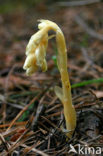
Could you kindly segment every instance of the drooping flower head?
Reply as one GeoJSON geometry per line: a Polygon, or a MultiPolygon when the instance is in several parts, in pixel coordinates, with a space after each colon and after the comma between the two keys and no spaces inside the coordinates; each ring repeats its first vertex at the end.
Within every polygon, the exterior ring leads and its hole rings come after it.
{"type": "Polygon", "coordinates": [[[24,69],[26,70],[27,75],[31,75],[39,69],[37,68],[41,68],[43,70],[41,71],[46,71],[47,69],[47,65],[45,57],[46,57],[46,51],[48,43],[48,33],[45,33],[46,29],[44,27],[44,29],[39,28],[40,30],[38,32],[33,35],[32,35],[26,48],[26,55],[27,55],[23,68],[24,69]]]}

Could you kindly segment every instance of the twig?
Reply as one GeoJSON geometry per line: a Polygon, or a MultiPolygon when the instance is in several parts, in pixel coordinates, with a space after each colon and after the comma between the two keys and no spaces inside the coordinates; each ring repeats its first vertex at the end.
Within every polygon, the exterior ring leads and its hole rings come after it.
{"type": "Polygon", "coordinates": [[[5,140],[5,139],[2,135],[1,133],[0,135],[0,139],[4,145],[5,147],[5,149],[8,153],[8,145],[9,145],[5,140]]]}
{"type": "MultiPolygon", "coordinates": [[[[25,126],[27,123],[27,121],[23,121],[25,122],[16,122],[12,125],[21,126],[25,126]]],[[[11,123],[8,123],[0,125],[0,128],[4,128],[9,127],[11,123]]]]}
{"type": "Polygon", "coordinates": [[[14,124],[17,119],[23,114],[34,101],[37,100],[40,95],[39,93],[39,95],[33,98],[28,105],[25,106],[23,110],[20,111],[18,115],[14,118],[10,125],[6,131],[8,131],[14,124]]]}
{"type": "Polygon", "coordinates": [[[42,103],[45,97],[46,96],[43,96],[40,101],[38,105],[35,117],[32,122],[32,127],[33,131],[35,128],[33,128],[37,126],[38,119],[39,120],[41,115],[45,112],[45,107],[42,103]]]}
{"type": "Polygon", "coordinates": [[[88,53],[86,48],[82,47],[81,50],[84,57],[88,65],[93,65],[93,61],[90,57],[89,55],[88,57],[88,53]]]}
{"type": "MultiPolygon", "coordinates": [[[[22,146],[29,149],[34,152],[41,155],[42,156],[49,156],[47,154],[33,147],[34,145],[30,147],[24,144],[20,145],[22,146]]],[[[28,152],[29,152],[29,151],[28,150],[28,152]]]]}
{"type": "Polygon", "coordinates": [[[100,0],[83,0],[79,1],[75,1],[65,2],[61,2],[57,3],[58,5],[63,7],[67,7],[70,6],[68,7],[79,6],[88,5],[101,2],[100,0]]]}
{"type": "Polygon", "coordinates": [[[103,41],[103,35],[100,34],[96,32],[86,24],[84,20],[78,15],[76,17],[75,15],[75,20],[77,23],[79,25],[91,36],[95,38],[103,41]]]}
{"type": "Polygon", "coordinates": [[[98,135],[98,136],[94,138],[87,141],[87,143],[91,143],[101,138],[102,136],[103,135],[98,135]]]}
{"type": "Polygon", "coordinates": [[[18,104],[10,103],[6,103],[6,105],[10,105],[12,107],[19,109],[23,109],[24,107],[18,104]]]}
{"type": "Polygon", "coordinates": [[[16,148],[25,142],[27,138],[23,138],[25,134],[29,131],[27,130],[22,134],[23,135],[18,138],[18,140],[15,143],[13,143],[13,145],[9,148],[9,151],[4,154],[4,156],[7,156],[8,154],[11,154],[11,152],[13,152],[13,150],[15,150],[16,148]],[[23,139],[22,138],[23,138],[23,139]],[[22,140],[21,139],[22,139],[22,140]]]}
{"type": "MultiPolygon", "coordinates": [[[[28,136],[25,135],[30,132],[30,128],[31,124],[29,119],[26,127],[26,129],[23,133],[16,141],[10,148],[7,154],[9,154],[19,146],[22,142],[23,140],[23,144],[26,140],[24,139],[27,139],[28,136]],[[25,137],[24,138],[24,136],[25,136],[25,137]],[[20,143],[20,141],[21,141],[21,142],[20,143]]],[[[5,154],[5,156],[6,156],[6,155],[5,154]]]]}

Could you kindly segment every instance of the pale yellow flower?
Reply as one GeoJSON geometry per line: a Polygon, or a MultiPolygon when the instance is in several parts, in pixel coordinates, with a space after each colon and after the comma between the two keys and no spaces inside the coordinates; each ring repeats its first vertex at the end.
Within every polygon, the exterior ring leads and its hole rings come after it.
{"type": "Polygon", "coordinates": [[[31,75],[35,72],[40,68],[43,70],[41,71],[46,71],[47,69],[47,65],[45,57],[46,57],[46,52],[48,41],[48,34],[44,34],[43,31],[39,30],[41,31],[39,31],[31,37],[26,49],[26,55],[27,55],[23,68],[24,69],[26,70],[27,75],[31,75]]]}

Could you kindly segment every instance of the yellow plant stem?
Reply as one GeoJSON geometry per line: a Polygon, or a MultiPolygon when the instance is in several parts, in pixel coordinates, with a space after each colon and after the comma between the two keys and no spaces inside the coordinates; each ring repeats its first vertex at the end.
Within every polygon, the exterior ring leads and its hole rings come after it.
{"type": "Polygon", "coordinates": [[[62,85],[63,91],[63,96],[62,100],[64,107],[64,114],[66,122],[66,127],[68,131],[69,132],[67,134],[70,139],[72,135],[76,126],[76,113],[73,105],[72,104],[71,88],[70,82],[69,81],[69,77],[67,69],[67,52],[65,42],[64,36],[62,32],[61,33],[57,33],[56,39],[57,43],[58,53],[58,57],[57,62],[58,60],[58,66],[61,76],[62,85]]]}

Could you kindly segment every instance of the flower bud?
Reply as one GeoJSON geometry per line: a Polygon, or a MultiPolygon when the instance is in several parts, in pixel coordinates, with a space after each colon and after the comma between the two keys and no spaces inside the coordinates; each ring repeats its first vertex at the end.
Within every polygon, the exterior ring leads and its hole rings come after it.
{"type": "Polygon", "coordinates": [[[47,69],[47,64],[45,59],[46,53],[45,48],[43,44],[39,45],[39,48],[36,49],[35,53],[36,61],[36,65],[40,67],[42,70],[42,71],[46,71],[47,69]]]}

